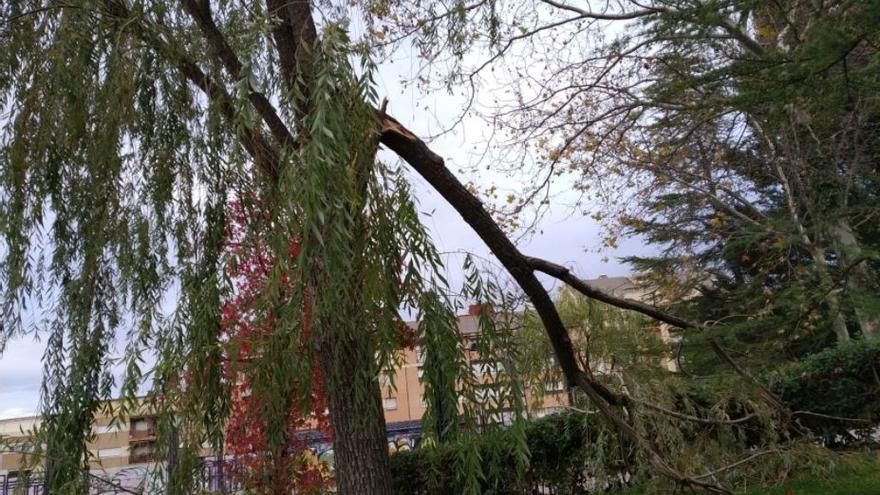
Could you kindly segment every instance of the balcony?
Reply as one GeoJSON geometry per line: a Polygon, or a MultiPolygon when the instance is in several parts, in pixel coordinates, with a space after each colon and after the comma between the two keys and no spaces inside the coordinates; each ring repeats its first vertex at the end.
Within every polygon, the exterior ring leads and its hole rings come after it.
{"type": "Polygon", "coordinates": [[[139,442],[156,440],[157,436],[156,418],[153,416],[145,416],[141,417],[133,417],[130,419],[129,440],[131,442],[139,442]]]}
{"type": "Polygon", "coordinates": [[[134,442],[129,445],[129,464],[140,464],[154,462],[158,459],[155,452],[155,441],[149,440],[134,442]]]}
{"type": "Polygon", "coordinates": [[[44,491],[43,486],[44,486],[42,478],[36,477],[31,477],[21,478],[17,476],[0,475],[0,495],[43,495],[44,491]]]}

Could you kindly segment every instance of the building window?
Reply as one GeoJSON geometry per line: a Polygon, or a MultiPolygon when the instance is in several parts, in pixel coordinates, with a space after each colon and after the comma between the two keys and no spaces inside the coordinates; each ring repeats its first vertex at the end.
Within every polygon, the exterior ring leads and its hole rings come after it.
{"type": "Polygon", "coordinates": [[[483,402],[498,403],[504,395],[505,390],[500,386],[496,384],[494,385],[478,387],[474,389],[474,396],[478,401],[483,402]]]}
{"type": "Polygon", "coordinates": [[[508,425],[512,424],[513,420],[515,417],[513,411],[505,409],[500,411],[495,412],[489,415],[488,419],[490,423],[508,425]]]}
{"type": "Polygon", "coordinates": [[[380,385],[383,387],[388,387],[393,386],[393,377],[386,372],[382,372],[381,374],[380,372],[380,385]]]}
{"type": "Polygon", "coordinates": [[[563,381],[545,381],[544,384],[544,391],[548,393],[556,393],[561,392],[565,390],[565,385],[563,381]]]}
{"type": "Polygon", "coordinates": [[[473,361],[471,365],[473,373],[478,376],[494,376],[498,373],[504,371],[504,367],[502,363],[497,361],[473,361]]]}
{"type": "Polygon", "coordinates": [[[116,457],[123,457],[128,454],[128,448],[124,447],[117,447],[113,448],[109,448],[101,449],[97,450],[97,457],[100,459],[104,459],[116,457]]]}
{"type": "Polygon", "coordinates": [[[122,431],[122,426],[117,423],[112,423],[105,425],[96,425],[93,430],[95,434],[111,434],[116,433],[122,431]]]}
{"type": "Polygon", "coordinates": [[[6,446],[9,451],[12,452],[25,454],[34,452],[35,448],[34,444],[30,442],[14,442],[16,443],[11,443],[6,446]]]}
{"type": "Polygon", "coordinates": [[[383,406],[385,410],[396,410],[398,406],[396,397],[388,397],[383,400],[383,406]]]}
{"type": "Polygon", "coordinates": [[[10,471],[7,475],[7,479],[8,487],[13,489],[8,493],[20,493],[16,488],[16,484],[21,483],[19,486],[26,488],[29,483],[27,481],[31,476],[31,470],[21,470],[19,471],[10,471]]]}
{"type": "Polygon", "coordinates": [[[130,439],[135,439],[135,440],[156,438],[156,418],[152,416],[144,416],[142,417],[135,417],[131,418],[129,435],[130,439]]]}
{"type": "Polygon", "coordinates": [[[129,451],[129,463],[133,464],[150,462],[155,459],[155,455],[154,442],[145,442],[131,445],[129,451]]]}
{"type": "Polygon", "coordinates": [[[151,462],[155,459],[155,442],[157,434],[157,418],[154,416],[139,416],[130,418],[129,441],[129,463],[133,464],[151,462]]]}
{"type": "Polygon", "coordinates": [[[558,413],[564,410],[564,407],[550,407],[541,409],[537,411],[536,416],[539,418],[558,413]]]}

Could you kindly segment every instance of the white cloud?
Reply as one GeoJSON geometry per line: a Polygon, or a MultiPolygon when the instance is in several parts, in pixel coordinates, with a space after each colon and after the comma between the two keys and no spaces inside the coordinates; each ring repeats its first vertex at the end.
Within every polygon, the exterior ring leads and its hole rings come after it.
{"type": "Polygon", "coordinates": [[[0,419],[5,418],[31,415],[38,409],[39,391],[42,375],[42,368],[41,359],[43,354],[44,344],[31,338],[20,338],[9,341],[0,360],[0,419]]]}

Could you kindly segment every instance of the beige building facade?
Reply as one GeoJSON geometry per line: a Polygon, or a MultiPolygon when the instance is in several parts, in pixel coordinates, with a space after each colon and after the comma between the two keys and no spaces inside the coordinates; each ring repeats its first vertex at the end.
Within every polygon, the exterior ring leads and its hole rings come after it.
{"type": "MultiPolygon", "coordinates": [[[[93,438],[87,446],[93,457],[90,461],[90,471],[97,480],[106,480],[121,486],[131,486],[142,483],[154,465],[153,455],[156,439],[156,428],[155,417],[148,415],[134,415],[114,423],[109,412],[96,415],[92,428],[93,438]]],[[[32,470],[39,473],[45,465],[27,458],[35,449],[31,434],[40,425],[40,418],[35,416],[0,420],[0,495],[14,494],[37,495],[42,493],[38,486],[39,480],[30,474],[32,470]]],[[[110,402],[107,407],[113,407],[116,403],[110,402]]]]}

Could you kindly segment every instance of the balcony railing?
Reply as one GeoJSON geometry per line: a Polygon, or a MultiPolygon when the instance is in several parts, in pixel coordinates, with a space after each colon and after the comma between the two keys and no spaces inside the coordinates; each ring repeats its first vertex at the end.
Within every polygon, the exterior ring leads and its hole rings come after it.
{"type": "Polygon", "coordinates": [[[0,495],[43,495],[44,491],[43,488],[44,484],[42,478],[29,477],[25,478],[14,477],[10,477],[6,475],[0,475],[0,495]]]}
{"type": "MultiPolygon", "coordinates": [[[[203,459],[200,489],[205,493],[230,495],[241,493],[240,488],[235,480],[235,463],[231,460],[203,459]]],[[[44,481],[38,472],[29,477],[23,478],[16,476],[0,475],[0,495],[47,495],[44,488],[44,481]]],[[[402,439],[410,439],[407,448],[414,448],[421,433],[421,422],[417,420],[392,423],[387,424],[387,435],[390,448],[398,449],[402,439]]],[[[110,495],[129,495],[133,492],[138,493],[139,488],[133,488],[115,480],[104,480],[95,474],[90,475],[83,473],[87,476],[91,494],[110,495]]],[[[322,433],[314,431],[298,433],[298,440],[302,440],[318,449],[331,447],[328,443],[329,439],[322,433]]]]}
{"type": "MultiPolygon", "coordinates": [[[[200,488],[207,493],[228,495],[240,493],[240,488],[231,475],[233,466],[230,461],[218,461],[206,459],[202,464],[203,474],[200,488]]],[[[0,495],[46,495],[44,479],[37,475],[24,478],[20,478],[16,476],[0,475],[0,495]]],[[[139,493],[140,488],[133,488],[119,483],[114,480],[104,480],[97,476],[84,474],[89,485],[89,493],[104,495],[129,495],[133,493],[139,493]]]]}

